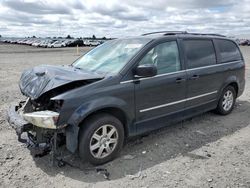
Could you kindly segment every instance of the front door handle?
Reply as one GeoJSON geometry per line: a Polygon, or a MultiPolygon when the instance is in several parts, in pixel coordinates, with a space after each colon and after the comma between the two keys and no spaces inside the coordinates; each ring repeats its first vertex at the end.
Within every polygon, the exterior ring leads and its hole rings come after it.
{"type": "Polygon", "coordinates": [[[180,83],[185,81],[187,79],[183,78],[177,78],[176,81],[176,83],[180,83]]]}
{"type": "Polygon", "coordinates": [[[194,80],[195,80],[199,78],[199,75],[194,75],[189,79],[194,80]]]}

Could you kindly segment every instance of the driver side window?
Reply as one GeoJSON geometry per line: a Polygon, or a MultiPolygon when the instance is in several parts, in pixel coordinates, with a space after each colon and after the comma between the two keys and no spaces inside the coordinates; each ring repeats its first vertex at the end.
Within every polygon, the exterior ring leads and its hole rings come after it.
{"type": "Polygon", "coordinates": [[[172,41],[168,42],[162,43],[156,46],[147,53],[140,62],[139,65],[148,64],[153,64],[156,66],[158,75],[161,74],[169,73],[179,71],[181,68],[179,56],[178,47],[176,41],[172,41]]]}

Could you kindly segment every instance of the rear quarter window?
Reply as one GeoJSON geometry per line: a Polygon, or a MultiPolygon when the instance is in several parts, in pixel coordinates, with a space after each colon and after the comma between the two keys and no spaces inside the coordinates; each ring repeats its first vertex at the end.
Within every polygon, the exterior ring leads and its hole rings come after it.
{"type": "Polygon", "coordinates": [[[200,40],[194,39],[196,40],[189,39],[183,41],[185,54],[187,63],[187,68],[192,69],[190,68],[194,68],[212,65],[216,64],[216,58],[214,46],[212,40],[200,40]]]}
{"type": "Polygon", "coordinates": [[[228,40],[216,39],[216,43],[220,54],[221,59],[221,63],[223,63],[233,61],[241,60],[242,58],[241,54],[237,45],[233,42],[228,40]]]}

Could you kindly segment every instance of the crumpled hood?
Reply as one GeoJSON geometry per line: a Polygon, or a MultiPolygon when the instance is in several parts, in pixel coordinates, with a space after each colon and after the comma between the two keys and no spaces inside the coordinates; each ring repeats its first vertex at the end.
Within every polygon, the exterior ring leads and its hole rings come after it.
{"type": "Polygon", "coordinates": [[[97,74],[83,71],[75,68],[71,66],[59,66],[45,65],[41,65],[27,70],[23,72],[20,79],[19,86],[21,91],[24,95],[33,99],[37,99],[39,97],[43,94],[53,89],[72,82],[96,79],[101,79],[105,76],[97,74]]]}

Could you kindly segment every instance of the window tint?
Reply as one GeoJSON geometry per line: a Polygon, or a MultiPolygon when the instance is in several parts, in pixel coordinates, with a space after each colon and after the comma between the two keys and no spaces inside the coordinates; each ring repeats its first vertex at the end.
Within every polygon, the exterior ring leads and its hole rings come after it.
{"type": "Polygon", "coordinates": [[[178,48],[176,41],[172,41],[170,42],[166,42],[158,45],[148,52],[139,63],[140,65],[145,64],[154,64],[157,68],[157,74],[161,74],[173,72],[180,70],[180,64],[178,48]]]}
{"type": "Polygon", "coordinates": [[[238,48],[235,43],[231,42],[233,41],[223,40],[216,40],[216,42],[218,46],[220,53],[221,57],[221,61],[222,63],[225,62],[238,60],[242,59],[241,55],[238,48]]]}
{"type": "Polygon", "coordinates": [[[184,40],[184,45],[185,53],[187,61],[187,67],[189,68],[193,68],[211,65],[216,64],[216,57],[214,48],[213,43],[211,40],[184,40]]]}

